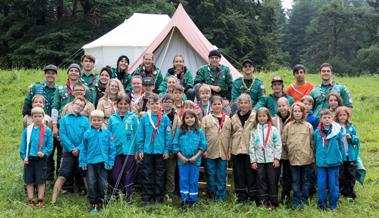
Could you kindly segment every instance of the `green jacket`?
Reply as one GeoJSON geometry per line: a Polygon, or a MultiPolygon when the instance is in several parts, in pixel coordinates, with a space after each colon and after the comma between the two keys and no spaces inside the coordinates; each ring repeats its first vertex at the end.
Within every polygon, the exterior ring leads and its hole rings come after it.
{"type": "Polygon", "coordinates": [[[315,104],[314,102],[313,111],[318,117],[321,111],[322,110],[328,108],[328,103],[326,99],[326,96],[330,93],[335,92],[333,93],[338,93],[341,97],[343,101],[344,106],[346,106],[352,108],[352,99],[350,94],[348,90],[344,85],[333,82],[327,85],[321,84],[312,89],[312,90],[310,94],[314,99],[315,104]]]}
{"type": "MultiPolygon", "coordinates": [[[[267,96],[262,96],[254,107],[255,110],[257,110],[262,107],[265,107],[269,109],[271,116],[275,116],[275,113],[276,115],[278,111],[277,98],[272,95],[274,94],[270,94],[267,96]]],[[[281,97],[286,97],[289,102],[290,106],[295,102],[293,98],[290,96],[286,94],[285,94],[281,97]]]]}
{"type": "Polygon", "coordinates": [[[31,113],[30,112],[32,107],[32,100],[35,95],[43,95],[45,98],[45,103],[44,110],[47,115],[51,116],[51,112],[54,98],[54,93],[58,86],[55,83],[54,87],[50,88],[47,84],[46,82],[36,82],[38,83],[33,83],[29,88],[29,90],[25,97],[22,115],[24,116],[31,113]]]}
{"type": "Polygon", "coordinates": [[[127,93],[131,92],[132,88],[131,79],[132,79],[132,75],[127,72],[126,71],[122,77],[121,75],[119,76],[123,78],[121,79],[120,79],[118,74],[121,72],[118,72],[116,68],[112,68],[112,78],[115,78],[120,80],[124,87],[126,93],[127,91],[127,93]]]}
{"type": "Polygon", "coordinates": [[[132,76],[136,75],[140,75],[143,77],[141,78],[147,77],[152,75],[154,80],[155,80],[155,87],[154,91],[155,93],[159,93],[159,89],[161,82],[162,84],[163,78],[163,77],[160,69],[154,65],[153,72],[148,72],[145,68],[144,66],[140,65],[132,74],[132,76]]]}
{"type": "Polygon", "coordinates": [[[80,81],[82,83],[89,88],[90,93],[92,101],[90,102],[93,104],[95,104],[96,96],[96,89],[97,83],[99,79],[99,77],[94,73],[92,73],[88,76],[82,72],[81,74],[80,81]]]}
{"type": "MultiPolygon", "coordinates": [[[[249,94],[252,99],[252,106],[254,107],[262,96],[264,95],[265,91],[264,84],[263,86],[263,81],[257,78],[255,78],[254,83],[250,91],[244,88],[242,81],[243,77],[236,79],[233,83],[233,85],[231,97],[232,101],[235,102],[239,96],[243,93],[249,94]]],[[[253,80],[250,79],[248,80],[245,79],[244,81],[248,89],[251,85],[253,80]]]]}
{"type": "Polygon", "coordinates": [[[164,79],[160,85],[159,89],[159,93],[165,93],[167,89],[167,82],[170,76],[175,75],[177,77],[181,84],[185,89],[186,90],[193,87],[193,83],[194,83],[193,79],[192,74],[188,69],[189,68],[184,67],[183,73],[181,77],[178,75],[174,69],[175,68],[170,68],[166,74],[164,79]]]}
{"type": "Polygon", "coordinates": [[[212,95],[217,94],[230,100],[231,98],[231,92],[233,84],[233,80],[228,67],[223,65],[218,65],[220,66],[216,69],[211,68],[210,65],[204,65],[199,68],[199,69],[196,74],[195,80],[194,82],[195,84],[200,83],[204,83],[210,85],[216,85],[220,87],[221,91],[218,93],[212,92],[212,95]],[[217,75],[219,71],[219,76],[217,76],[217,75]]]}

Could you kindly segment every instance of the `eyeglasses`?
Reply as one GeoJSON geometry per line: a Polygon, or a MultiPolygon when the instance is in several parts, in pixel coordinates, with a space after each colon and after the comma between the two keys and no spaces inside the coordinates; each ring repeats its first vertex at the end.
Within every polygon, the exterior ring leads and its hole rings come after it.
{"type": "Polygon", "coordinates": [[[118,88],[118,85],[110,85],[111,88],[118,88]]]}
{"type": "Polygon", "coordinates": [[[75,89],[72,91],[86,91],[83,89],[75,89]]]}
{"type": "Polygon", "coordinates": [[[252,68],[252,65],[245,65],[242,67],[247,68],[252,68]]]}
{"type": "Polygon", "coordinates": [[[84,108],[85,105],[75,102],[74,105],[76,105],[81,108],[84,108]]]}
{"type": "Polygon", "coordinates": [[[165,104],[173,104],[173,102],[171,101],[165,101],[161,103],[165,104]]]}

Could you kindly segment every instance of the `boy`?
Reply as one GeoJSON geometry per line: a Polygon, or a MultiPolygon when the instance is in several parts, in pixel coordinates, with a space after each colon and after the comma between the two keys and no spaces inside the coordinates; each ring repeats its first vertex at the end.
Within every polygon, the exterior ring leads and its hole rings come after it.
{"type": "Polygon", "coordinates": [[[312,110],[314,104],[314,100],[310,95],[306,95],[301,98],[301,102],[305,105],[306,113],[307,113],[307,117],[306,121],[311,124],[314,130],[316,130],[318,125],[319,121],[318,117],[314,114],[312,110]]]}
{"type": "MultiPolygon", "coordinates": [[[[172,201],[172,195],[173,197],[175,191],[175,187],[178,185],[178,181],[175,177],[176,173],[177,163],[176,157],[170,152],[169,158],[166,161],[166,184],[165,186],[166,194],[165,196],[168,201],[172,201]]],[[[174,107],[174,99],[172,95],[171,94],[167,94],[162,98],[162,102],[164,114],[166,114],[170,120],[172,125],[172,138],[175,134],[176,129],[180,128],[181,121],[174,107]]]]}
{"type": "Polygon", "coordinates": [[[333,121],[333,117],[332,113],[329,109],[325,109],[320,112],[320,123],[317,129],[314,133],[314,141],[316,149],[317,180],[318,188],[318,207],[325,210],[327,201],[327,187],[329,190],[329,205],[332,210],[336,211],[339,194],[339,183],[338,179],[339,175],[339,169],[343,162],[342,153],[343,155],[343,138],[341,126],[333,121]]]}
{"type": "Polygon", "coordinates": [[[38,201],[35,207],[42,207],[45,189],[46,173],[47,165],[47,158],[52,151],[53,147],[53,137],[51,129],[43,123],[44,114],[44,110],[40,107],[35,107],[31,110],[31,114],[33,119],[33,123],[24,129],[21,142],[19,151],[21,157],[24,162],[24,181],[26,185],[28,198],[28,203],[30,206],[34,206],[34,184],[38,184],[38,201]]]}
{"type": "Polygon", "coordinates": [[[174,97],[174,105],[180,118],[183,114],[184,110],[184,102],[183,98],[184,94],[184,87],[182,85],[178,84],[176,85],[175,85],[173,93],[174,97]]]}
{"type": "Polygon", "coordinates": [[[142,173],[143,177],[142,186],[142,196],[145,208],[153,201],[160,203],[163,201],[164,186],[165,180],[165,161],[168,157],[169,151],[171,151],[171,123],[167,115],[163,114],[162,113],[159,100],[159,96],[156,94],[151,94],[148,101],[150,110],[141,117],[137,135],[136,145],[138,149],[138,155],[142,162],[142,173]]]}
{"type": "MultiPolygon", "coordinates": [[[[82,176],[82,172],[80,172],[78,160],[79,152],[82,146],[84,132],[88,130],[90,126],[88,118],[82,115],[81,114],[86,104],[85,98],[81,97],[76,97],[73,102],[73,106],[72,111],[61,119],[59,125],[59,137],[62,144],[63,149],[62,154],[61,166],[59,170],[59,175],[55,183],[52,198],[53,205],[56,201],[63,185],[65,181],[75,175],[77,177],[82,176]]],[[[86,182],[84,179],[84,183],[86,182]]]]}
{"type": "Polygon", "coordinates": [[[105,192],[108,170],[112,170],[114,164],[116,151],[115,150],[114,140],[112,134],[109,130],[102,128],[104,116],[103,112],[99,110],[93,110],[90,115],[91,128],[84,133],[83,140],[83,145],[80,152],[79,159],[79,165],[83,171],[86,171],[87,177],[86,175],[88,190],[88,198],[91,205],[91,214],[97,214],[97,209],[102,207],[105,192]]]}
{"type": "Polygon", "coordinates": [[[210,106],[211,90],[210,86],[206,84],[202,84],[199,90],[200,98],[199,105],[202,112],[202,115],[205,116],[209,114],[210,114],[210,106]]]}

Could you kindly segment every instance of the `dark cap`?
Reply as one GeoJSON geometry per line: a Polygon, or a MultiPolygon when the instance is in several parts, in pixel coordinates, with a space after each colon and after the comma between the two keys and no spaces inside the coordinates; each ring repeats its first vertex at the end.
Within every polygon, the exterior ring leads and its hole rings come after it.
{"type": "Polygon", "coordinates": [[[305,66],[301,64],[296,64],[293,68],[293,73],[294,73],[300,70],[301,68],[305,73],[305,66]]]}
{"type": "Polygon", "coordinates": [[[142,85],[154,85],[155,83],[154,79],[151,77],[144,77],[142,81],[142,85]]]}
{"type": "Polygon", "coordinates": [[[118,58],[117,63],[117,68],[119,63],[122,59],[125,59],[126,60],[128,64],[130,64],[129,59],[126,55],[122,55],[118,58]]]}
{"type": "Polygon", "coordinates": [[[283,83],[283,81],[281,77],[280,76],[276,76],[272,78],[271,83],[271,84],[275,82],[279,82],[283,83]]]}
{"type": "Polygon", "coordinates": [[[243,66],[247,63],[252,64],[250,65],[254,66],[254,64],[252,60],[250,59],[246,59],[242,62],[242,66],[243,66]]]}
{"type": "Polygon", "coordinates": [[[67,74],[70,70],[70,69],[75,68],[79,70],[80,72],[81,70],[81,69],[79,65],[75,63],[71,63],[73,64],[70,64],[67,70],[67,74]]]}
{"type": "Polygon", "coordinates": [[[220,58],[221,58],[221,54],[219,50],[211,50],[209,53],[208,57],[211,57],[216,56],[220,58]]]}
{"type": "Polygon", "coordinates": [[[45,66],[44,69],[45,74],[47,72],[45,71],[52,70],[50,71],[55,71],[56,75],[58,73],[58,69],[57,66],[56,66],[52,64],[45,66]]]}

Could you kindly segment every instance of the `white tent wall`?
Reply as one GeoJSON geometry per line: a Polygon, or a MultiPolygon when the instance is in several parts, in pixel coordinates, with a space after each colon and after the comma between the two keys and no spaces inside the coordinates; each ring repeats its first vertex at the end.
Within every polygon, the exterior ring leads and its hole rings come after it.
{"type": "Polygon", "coordinates": [[[154,53],[155,55],[155,63],[161,70],[164,77],[167,72],[167,70],[173,66],[173,59],[175,55],[179,54],[183,55],[185,64],[191,72],[194,78],[197,71],[201,65],[207,64],[201,57],[187,42],[178,30],[174,28],[174,32],[170,40],[171,33],[169,34],[156,50],[154,53]],[[168,48],[165,54],[166,47],[168,48]],[[167,46],[168,42],[170,44],[167,46]]]}

